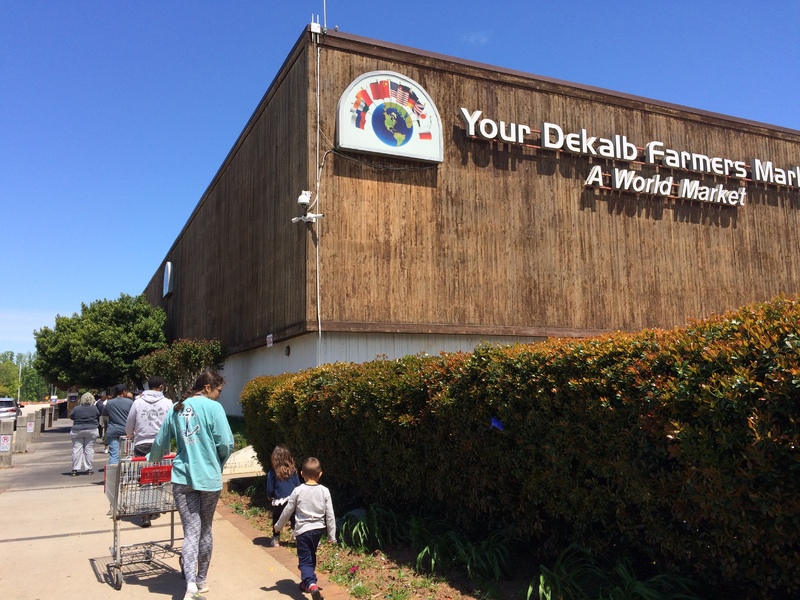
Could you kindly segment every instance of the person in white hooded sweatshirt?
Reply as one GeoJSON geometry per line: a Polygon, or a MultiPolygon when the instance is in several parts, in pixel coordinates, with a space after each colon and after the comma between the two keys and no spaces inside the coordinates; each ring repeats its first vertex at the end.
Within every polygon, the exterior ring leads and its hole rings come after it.
{"type": "MultiPolygon", "coordinates": [[[[163,378],[159,376],[151,376],[148,381],[148,389],[135,399],[130,411],[126,423],[126,435],[133,438],[134,456],[141,457],[146,456],[151,450],[153,443],[162,423],[172,408],[173,402],[163,395],[164,383],[163,378]]],[[[140,525],[149,528],[151,519],[158,518],[159,514],[143,515],[140,525]]]]}

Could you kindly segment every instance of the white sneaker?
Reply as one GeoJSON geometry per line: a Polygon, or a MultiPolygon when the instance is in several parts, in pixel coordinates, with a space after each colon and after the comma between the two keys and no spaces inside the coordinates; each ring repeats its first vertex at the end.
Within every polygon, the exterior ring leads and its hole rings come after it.
{"type": "Polygon", "coordinates": [[[197,581],[198,591],[198,593],[206,593],[210,591],[210,590],[206,582],[197,581]]]}
{"type": "Polygon", "coordinates": [[[198,588],[199,586],[195,583],[187,584],[187,589],[183,600],[205,600],[205,597],[201,596],[198,588]]]}
{"type": "Polygon", "coordinates": [[[104,453],[107,454],[108,454],[109,451],[107,447],[105,448],[104,449],[104,453]]]}

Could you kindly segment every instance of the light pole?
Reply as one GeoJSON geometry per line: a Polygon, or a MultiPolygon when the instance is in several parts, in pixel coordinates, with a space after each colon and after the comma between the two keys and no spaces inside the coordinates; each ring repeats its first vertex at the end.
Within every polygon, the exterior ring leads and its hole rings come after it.
{"type": "Polygon", "coordinates": [[[22,360],[22,356],[20,353],[18,356],[19,371],[18,374],[18,396],[17,401],[18,399],[17,405],[19,406],[21,399],[21,382],[22,360]]]}

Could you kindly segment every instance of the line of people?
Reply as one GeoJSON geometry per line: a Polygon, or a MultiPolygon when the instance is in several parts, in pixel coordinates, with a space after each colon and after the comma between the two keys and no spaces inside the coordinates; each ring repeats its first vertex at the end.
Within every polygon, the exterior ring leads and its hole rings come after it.
{"type": "MultiPolygon", "coordinates": [[[[115,385],[113,397],[106,401],[100,412],[91,393],[84,394],[73,412],[73,475],[84,468],[91,474],[94,442],[97,437],[101,414],[109,419],[104,432],[109,454],[109,464],[119,463],[120,436],[133,436],[134,456],[144,456],[151,462],[159,462],[170,450],[172,439],[176,442],[177,450],[172,461],[172,494],[183,528],[182,560],[186,586],[185,599],[200,600],[209,589],[207,578],[213,547],[212,527],[213,517],[222,489],[222,470],[234,448],[233,435],[222,405],[217,402],[224,385],[224,378],[215,371],[206,371],[198,377],[187,397],[174,404],[163,395],[164,381],[158,376],[148,379],[148,389],[135,398],[124,384],[115,385]]],[[[273,451],[267,479],[267,492],[273,504],[274,545],[278,546],[280,530],[291,520],[297,545],[298,563],[301,576],[300,590],[311,594],[313,600],[321,600],[322,596],[315,572],[317,547],[325,530],[331,542],[336,543],[336,527],[330,491],[319,483],[322,473],[320,461],[312,457],[304,460],[300,473],[305,482],[301,484],[292,455],[286,446],[280,445],[273,451]]],[[[157,515],[143,515],[141,525],[146,528],[157,515]]]]}
{"type": "Polygon", "coordinates": [[[104,452],[109,454],[108,464],[114,465],[119,462],[120,436],[134,436],[134,456],[146,456],[154,438],[167,414],[173,405],[172,401],[163,396],[164,382],[162,377],[155,376],[148,379],[148,388],[135,397],[126,384],[118,384],[113,389],[113,396],[108,400],[106,393],[96,396],[88,392],[82,395],[77,406],[71,411],[70,418],[74,421],[71,429],[72,449],[72,476],[77,476],[79,471],[84,471],[88,474],[93,474],[94,447],[98,438],[103,437],[105,446],[104,452]]]}

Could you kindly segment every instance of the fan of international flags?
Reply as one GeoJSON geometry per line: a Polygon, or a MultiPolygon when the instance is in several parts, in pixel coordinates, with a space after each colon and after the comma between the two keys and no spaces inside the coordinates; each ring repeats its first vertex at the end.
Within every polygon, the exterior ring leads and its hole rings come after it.
{"type": "Polygon", "coordinates": [[[373,71],[358,76],[341,95],[337,107],[336,146],[341,149],[383,155],[433,163],[443,163],[443,142],[440,116],[432,98],[421,85],[402,74],[391,71],[373,71]]]}
{"type": "Polygon", "coordinates": [[[365,129],[372,108],[380,104],[389,101],[396,103],[408,111],[409,120],[413,121],[420,140],[432,140],[431,126],[426,113],[426,106],[412,89],[403,83],[395,81],[390,78],[376,80],[361,88],[355,95],[355,100],[352,107],[353,123],[358,129],[365,129]]]}

